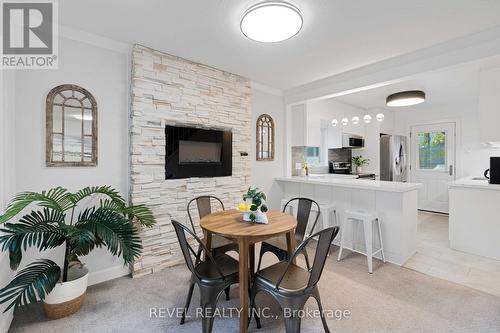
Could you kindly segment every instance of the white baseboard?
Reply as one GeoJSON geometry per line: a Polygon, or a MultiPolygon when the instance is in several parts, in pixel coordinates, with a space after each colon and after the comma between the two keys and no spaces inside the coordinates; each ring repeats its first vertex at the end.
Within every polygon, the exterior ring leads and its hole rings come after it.
{"type": "Polygon", "coordinates": [[[130,273],[130,268],[127,266],[120,265],[116,266],[113,266],[109,268],[98,271],[92,272],[89,273],[89,277],[88,284],[89,286],[117,278],[131,274],[130,273]]]}

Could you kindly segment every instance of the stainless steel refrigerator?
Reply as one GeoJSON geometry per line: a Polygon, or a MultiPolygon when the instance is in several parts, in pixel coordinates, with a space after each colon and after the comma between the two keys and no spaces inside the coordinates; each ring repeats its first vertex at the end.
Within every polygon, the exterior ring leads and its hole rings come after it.
{"type": "Polygon", "coordinates": [[[405,182],[409,179],[407,178],[409,162],[407,153],[408,141],[405,136],[393,135],[382,135],[380,138],[380,180],[391,181],[405,182]]]}

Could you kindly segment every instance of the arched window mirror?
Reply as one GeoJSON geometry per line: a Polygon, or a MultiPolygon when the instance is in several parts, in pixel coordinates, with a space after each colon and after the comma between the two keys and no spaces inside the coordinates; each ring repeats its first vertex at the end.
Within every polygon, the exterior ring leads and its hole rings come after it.
{"type": "Polygon", "coordinates": [[[258,117],[256,125],[256,157],[257,161],[270,161],[274,160],[275,151],[274,146],[275,131],[274,122],[271,116],[263,114],[258,117]]]}
{"type": "Polygon", "coordinates": [[[76,85],[61,85],[52,89],[49,93],[46,100],[46,165],[51,167],[66,166],[97,166],[97,104],[93,96],[85,89],[76,85]]]}

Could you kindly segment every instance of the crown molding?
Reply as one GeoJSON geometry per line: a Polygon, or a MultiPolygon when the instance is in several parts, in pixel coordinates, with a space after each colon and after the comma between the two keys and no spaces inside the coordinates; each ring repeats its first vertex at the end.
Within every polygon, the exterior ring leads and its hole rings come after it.
{"type": "Polygon", "coordinates": [[[284,94],[282,90],[265,85],[257,82],[251,81],[251,88],[255,90],[278,96],[282,97],[284,94]]]}
{"type": "Polygon", "coordinates": [[[82,30],[71,28],[67,26],[59,25],[59,36],[65,38],[85,43],[105,49],[120,53],[127,54],[131,54],[133,45],[98,35],[86,32],[82,30]]]}

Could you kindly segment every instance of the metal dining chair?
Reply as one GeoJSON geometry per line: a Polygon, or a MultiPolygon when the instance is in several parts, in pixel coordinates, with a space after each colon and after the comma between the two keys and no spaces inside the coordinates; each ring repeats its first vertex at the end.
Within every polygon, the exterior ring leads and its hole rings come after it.
{"type": "MultiPolygon", "coordinates": [[[[205,216],[211,214],[213,211],[212,207],[219,206],[222,210],[226,210],[225,209],[224,205],[220,199],[214,196],[205,195],[207,196],[200,196],[192,199],[188,202],[187,209],[188,217],[192,226],[192,230],[196,235],[196,231],[191,210],[193,209],[193,205],[196,204],[196,206],[200,220],[205,216]]],[[[234,251],[238,252],[238,244],[235,243],[219,235],[213,234],[211,241],[211,251],[214,256],[225,253],[229,251],[234,251]]],[[[226,300],[229,300],[230,287],[226,291],[226,300]]],[[[197,251],[201,251],[201,247],[200,249],[197,251]]]]}
{"type": "Polygon", "coordinates": [[[277,300],[284,314],[285,328],[287,333],[296,333],[300,332],[301,320],[300,316],[294,315],[300,312],[303,308],[306,302],[310,297],[314,297],[317,301],[323,326],[325,332],[330,332],[324,315],[317,284],[320,279],[329,251],[332,242],[338,233],[340,227],[329,227],[307,238],[296,250],[288,261],[282,261],[257,272],[254,281],[251,291],[251,316],[249,322],[255,312],[255,297],[259,292],[264,291],[268,293],[277,300]],[[302,253],[307,246],[316,236],[318,238],[313,264],[311,269],[306,270],[295,264],[293,262],[297,255],[302,253]],[[292,316],[285,316],[285,309],[291,310],[292,316]]]}
{"type": "Polygon", "coordinates": [[[213,316],[219,296],[225,290],[231,285],[239,282],[238,261],[225,254],[220,254],[217,256],[213,256],[200,239],[187,227],[176,221],[172,220],[173,225],[187,266],[191,272],[190,286],[185,306],[182,313],[180,324],[184,324],[186,313],[190,304],[195,284],[198,285],[200,292],[200,303],[203,310],[202,329],[202,333],[210,333],[212,330],[214,317],[213,316]],[[186,238],[186,234],[195,239],[202,251],[195,251],[186,238]],[[205,260],[201,261],[201,253],[205,251],[205,260]],[[194,263],[192,255],[195,259],[194,263]]]}
{"type": "MultiPolygon", "coordinates": [[[[214,202],[223,210],[225,210],[224,205],[220,199],[214,196],[199,196],[189,201],[187,208],[188,215],[192,228],[193,232],[196,233],[196,231],[192,215],[191,214],[192,207],[195,203],[197,208],[198,214],[200,219],[212,213],[213,211],[212,207],[214,202]]],[[[213,255],[216,255],[228,252],[229,251],[238,251],[238,245],[235,243],[219,235],[213,234],[211,242],[211,251],[213,255]]]]}
{"type": "MultiPolygon", "coordinates": [[[[314,207],[317,213],[309,233],[310,234],[314,232],[317,222],[321,213],[319,204],[314,200],[307,198],[291,198],[285,205],[282,212],[286,212],[287,208],[296,202],[297,202],[297,226],[295,232],[296,243],[299,244],[304,240],[306,233],[310,215],[314,207]]],[[[287,245],[285,237],[275,237],[262,242],[257,269],[258,271],[260,269],[262,258],[266,252],[270,252],[276,255],[279,261],[284,261],[289,259],[289,254],[287,250],[287,245]]],[[[310,269],[310,266],[307,252],[304,247],[303,254],[305,257],[307,268],[310,269]]]]}

